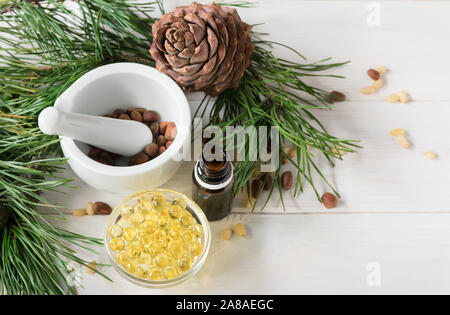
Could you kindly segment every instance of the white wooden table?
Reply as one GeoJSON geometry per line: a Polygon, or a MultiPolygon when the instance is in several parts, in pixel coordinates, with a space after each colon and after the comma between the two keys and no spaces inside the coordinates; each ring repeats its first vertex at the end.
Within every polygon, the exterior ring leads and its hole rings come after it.
{"type": "MultiPolygon", "coordinates": [[[[353,61],[335,72],[347,76],[344,80],[323,78],[310,80],[328,89],[344,91],[349,101],[338,104],[335,110],[316,113],[333,134],[346,138],[359,138],[364,148],[358,154],[348,155],[333,170],[320,160],[325,172],[342,196],[339,208],[327,210],[317,202],[311,188],[295,200],[289,193],[285,194],[287,208],[285,213],[276,195],[264,211],[250,214],[240,199],[236,200],[233,215],[226,219],[212,224],[213,234],[212,254],[201,273],[193,279],[180,286],[162,290],[151,290],[137,287],[121,279],[112,268],[102,270],[115,281],[111,283],[96,275],[84,275],[82,294],[280,294],[313,293],[450,293],[450,71],[450,3],[445,1],[329,1],[261,0],[255,9],[240,9],[241,18],[252,24],[266,22],[256,30],[271,33],[272,40],[289,44],[298,49],[312,61],[332,56],[337,61],[353,61]],[[382,64],[389,68],[385,86],[377,94],[369,96],[359,95],[359,88],[370,84],[365,70],[382,64]],[[246,239],[234,238],[227,243],[219,238],[220,229],[239,221],[244,222],[249,232],[246,239]],[[402,149],[389,134],[390,129],[404,127],[413,146],[408,150],[402,149]],[[407,104],[390,104],[384,101],[386,95],[405,89],[413,101],[407,104]],[[438,160],[430,161],[423,158],[424,151],[435,151],[438,155],[438,160]]],[[[125,197],[97,191],[78,180],[78,189],[68,190],[66,195],[51,194],[47,196],[50,201],[66,207],[68,211],[85,206],[87,202],[101,200],[115,205],[125,197]]],[[[100,216],[77,218],[69,216],[59,226],[91,236],[101,237],[108,218],[100,216]]],[[[192,163],[186,163],[179,176],[163,186],[191,195],[192,163]]],[[[105,251],[100,249],[101,254],[79,253],[87,259],[108,263],[105,251]]],[[[186,1],[167,1],[166,10],[186,1]]],[[[196,106],[199,95],[190,95],[192,109],[196,106]]],[[[278,56],[293,57],[286,50],[278,49],[278,56]]],[[[75,176],[68,169],[67,176],[75,176]]]]}

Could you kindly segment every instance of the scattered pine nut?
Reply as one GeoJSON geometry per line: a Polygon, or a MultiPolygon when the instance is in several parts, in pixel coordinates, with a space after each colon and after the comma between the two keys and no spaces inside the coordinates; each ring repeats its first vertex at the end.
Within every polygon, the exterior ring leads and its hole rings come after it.
{"type": "Polygon", "coordinates": [[[428,151],[429,152],[425,152],[424,155],[426,159],[431,160],[435,160],[436,158],[436,154],[434,152],[428,151]]]}
{"type": "Polygon", "coordinates": [[[364,95],[369,95],[375,93],[376,89],[372,86],[368,87],[365,87],[360,89],[360,93],[364,95]]]}
{"type": "Polygon", "coordinates": [[[400,99],[400,102],[406,104],[408,102],[408,98],[406,92],[402,90],[402,91],[399,92],[398,95],[400,99]]]}
{"type": "Polygon", "coordinates": [[[404,135],[400,135],[396,136],[396,138],[397,142],[401,145],[400,146],[406,149],[408,149],[410,146],[410,144],[406,137],[404,135]]]}
{"type": "Polygon", "coordinates": [[[391,135],[396,136],[404,136],[405,132],[403,128],[398,128],[394,129],[390,131],[391,135]]]}
{"type": "Polygon", "coordinates": [[[79,217],[87,215],[87,210],[85,209],[76,209],[72,211],[72,215],[75,216],[79,216],[79,217]]]}
{"type": "Polygon", "coordinates": [[[233,232],[232,229],[228,228],[227,228],[223,230],[221,234],[223,240],[230,240],[232,236],[233,232]]]}
{"type": "Polygon", "coordinates": [[[239,223],[235,225],[235,232],[241,237],[246,237],[246,233],[245,226],[241,223],[239,223]]]}
{"type": "Polygon", "coordinates": [[[399,95],[395,94],[392,94],[388,96],[386,100],[391,103],[396,103],[400,101],[400,99],[399,95]]]}
{"type": "Polygon", "coordinates": [[[88,215],[93,215],[95,214],[94,209],[94,203],[92,202],[88,202],[86,210],[88,215]]]}
{"type": "Polygon", "coordinates": [[[375,81],[373,85],[373,87],[377,90],[381,88],[383,86],[384,82],[382,79],[379,79],[375,81]]]}
{"type": "Polygon", "coordinates": [[[290,158],[292,159],[296,159],[297,157],[297,148],[291,147],[288,152],[289,153],[287,153],[290,158]]]}
{"type": "Polygon", "coordinates": [[[378,73],[382,75],[386,73],[387,72],[387,68],[383,66],[378,66],[376,69],[377,72],[378,70],[378,73]]]}
{"type": "Polygon", "coordinates": [[[95,270],[97,269],[96,261],[94,259],[92,262],[88,264],[85,268],[85,272],[88,274],[95,274],[95,270]]]}

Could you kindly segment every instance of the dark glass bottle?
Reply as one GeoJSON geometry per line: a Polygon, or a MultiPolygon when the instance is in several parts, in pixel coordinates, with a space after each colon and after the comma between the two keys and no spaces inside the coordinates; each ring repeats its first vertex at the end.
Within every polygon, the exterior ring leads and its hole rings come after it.
{"type": "Polygon", "coordinates": [[[231,163],[225,159],[227,155],[223,154],[223,159],[219,161],[208,159],[203,151],[201,158],[194,167],[193,176],[193,199],[200,207],[204,212],[209,221],[214,221],[219,220],[227,216],[231,211],[233,196],[232,189],[234,182],[233,167],[231,163]]]}

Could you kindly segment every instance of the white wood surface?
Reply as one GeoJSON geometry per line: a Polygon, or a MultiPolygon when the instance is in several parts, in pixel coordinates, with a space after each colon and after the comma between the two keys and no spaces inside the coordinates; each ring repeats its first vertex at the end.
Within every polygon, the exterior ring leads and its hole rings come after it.
{"type": "MultiPolygon", "coordinates": [[[[111,284],[96,276],[85,275],[80,293],[206,294],[325,293],[450,293],[450,232],[450,141],[450,95],[448,87],[450,80],[450,18],[450,2],[442,1],[328,1],[262,0],[256,8],[239,10],[243,19],[250,23],[266,22],[255,30],[271,33],[270,39],[292,45],[312,61],[333,56],[336,61],[352,60],[350,64],[333,73],[345,75],[347,79],[314,78],[314,83],[330,90],[341,90],[347,94],[349,101],[337,105],[333,111],[318,111],[317,115],[334,135],[359,139],[364,147],[358,154],[348,155],[333,170],[320,160],[326,174],[342,196],[340,207],[327,211],[316,199],[310,187],[298,198],[285,194],[287,208],[285,213],[276,195],[263,213],[249,214],[241,199],[236,199],[233,217],[213,224],[214,237],[213,252],[201,275],[181,286],[158,291],[139,288],[124,281],[111,269],[105,271],[115,280],[111,284]],[[386,85],[376,95],[364,96],[359,94],[359,88],[370,84],[365,70],[381,64],[391,69],[386,75],[386,85]],[[222,227],[242,219],[250,232],[248,238],[223,242],[217,238],[222,227]],[[404,127],[413,146],[408,150],[401,149],[389,133],[390,129],[404,127]],[[381,287],[367,286],[367,264],[377,262],[381,268],[381,287]],[[389,104],[384,101],[386,95],[405,89],[413,101],[407,104],[389,104]],[[380,26],[368,26],[369,3],[380,5],[380,26]],[[434,151],[439,155],[436,161],[427,161],[423,156],[424,151],[434,151]]],[[[65,207],[67,212],[84,206],[89,201],[103,200],[114,206],[125,197],[96,191],[77,180],[78,189],[68,190],[66,195],[51,194],[47,196],[50,201],[65,207]]],[[[68,229],[94,236],[101,236],[107,219],[102,217],[73,218],[69,215],[67,220],[58,224],[68,229]]],[[[190,195],[192,163],[186,163],[178,177],[171,180],[164,186],[190,195]]],[[[99,257],[85,257],[107,263],[103,249],[99,257]]],[[[167,1],[167,10],[186,1],[167,1]]],[[[199,98],[198,93],[189,96],[193,109],[199,98]]],[[[287,50],[276,49],[279,56],[293,57],[287,50]]],[[[327,188],[319,183],[318,188],[324,192],[327,188]]],[[[74,176],[68,169],[67,176],[74,176]]]]}

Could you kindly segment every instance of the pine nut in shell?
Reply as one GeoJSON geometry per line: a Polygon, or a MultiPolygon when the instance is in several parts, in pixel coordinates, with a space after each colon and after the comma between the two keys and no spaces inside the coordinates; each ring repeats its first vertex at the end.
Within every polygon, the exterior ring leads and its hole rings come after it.
{"type": "Polygon", "coordinates": [[[368,76],[373,80],[375,81],[379,80],[380,76],[380,74],[377,70],[373,69],[369,69],[367,72],[368,76]]]}

